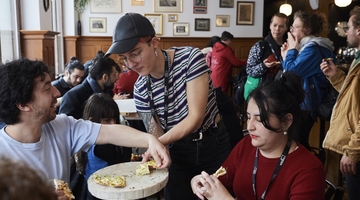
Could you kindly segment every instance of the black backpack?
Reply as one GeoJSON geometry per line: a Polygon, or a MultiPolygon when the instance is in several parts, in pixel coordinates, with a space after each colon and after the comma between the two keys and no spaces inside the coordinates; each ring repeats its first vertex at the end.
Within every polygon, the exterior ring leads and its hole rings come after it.
{"type": "Polygon", "coordinates": [[[222,117],[224,125],[229,135],[231,145],[231,149],[232,148],[243,138],[242,125],[238,116],[237,117],[237,112],[233,102],[231,98],[221,90],[221,87],[219,87],[214,89],[214,90],[216,97],[216,101],[219,112],[222,117]]]}
{"type": "MultiPolygon", "coordinates": [[[[233,87],[234,95],[234,101],[236,105],[240,105],[245,101],[244,96],[244,86],[247,80],[247,78],[246,67],[240,69],[240,73],[237,76],[233,77],[232,76],[231,82],[233,87]]],[[[261,58],[263,57],[265,45],[267,44],[267,41],[263,39],[259,41],[261,49],[260,52],[261,58]]]]}
{"type": "Polygon", "coordinates": [[[244,69],[240,71],[240,72],[237,76],[233,77],[231,81],[233,86],[234,96],[234,103],[237,105],[239,105],[245,101],[244,96],[244,86],[246,82],[247,78],[247,76],[245,68],[244,69]]]}

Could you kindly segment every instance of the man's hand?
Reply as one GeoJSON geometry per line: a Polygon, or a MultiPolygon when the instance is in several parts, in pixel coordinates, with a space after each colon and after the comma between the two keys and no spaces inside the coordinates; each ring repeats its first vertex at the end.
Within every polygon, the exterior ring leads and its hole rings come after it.
{"type": "Polygon", "coordinates": [[[152,135],[148,134],[149,138],[148,143],[148,150],[142,155],[143,159],[142,161],[144,162],[148,160],[149,160],[150,157],[153,157],[156,163],[158,168],[165,168],[169,166],[171,162],[170,157],[168,151],[162,144],[159,140],[152,135]]]}
{"type": "Polygon", "coordinates": [[[55,190],[55,194],[57,195],[58,199],[59,200],[69,200],[69,198],[65,195],[63,191],[57,190],[55,190]]]}
{"type": "Polygon", "coordinates": [[[351,160],[350,159],[350,158],[345,155],[343,155],[340,162],[340,170],[342,173],[343,174],[356,174],[356,163],[351,160]]]}
{"type": "Polygon", "coordinates": [[[320,63],[320,68],[327,77],[331,77],[335,75],[337,70],[337,68],[335,64],[334,64],[332,60],[323,59],[321,65],[320,63]]]}

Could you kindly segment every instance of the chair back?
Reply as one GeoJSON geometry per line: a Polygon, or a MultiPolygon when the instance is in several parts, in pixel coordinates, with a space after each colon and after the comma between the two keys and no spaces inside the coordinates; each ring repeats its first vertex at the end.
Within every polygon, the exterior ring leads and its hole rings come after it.
{"type": "Polygon", "coordinates": [[[330,200],[332,198],[334,200],[342,200],[343,198],[344,193],[344,189],[342,187],[338,187],[336,186],[328,180],[326,180],[326,189],[325,193],[324,200],[330,200]]]}

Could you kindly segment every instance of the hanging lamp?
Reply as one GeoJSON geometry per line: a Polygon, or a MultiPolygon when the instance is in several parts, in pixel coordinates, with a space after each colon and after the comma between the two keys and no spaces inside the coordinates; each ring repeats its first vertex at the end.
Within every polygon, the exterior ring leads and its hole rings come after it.
{"type": "Polygon", "coordinates": [[[280,6],[279,11],[281,13],[283,13],[288,16],[291,15],[292,11],[292,6],[286,2],[288,1],[286,0],[285,1],[285,3],[280,6]]]}
{"type": "Polygon", "coordinates": [[[335,0],[335,5],[339,7],[346,7],[351,4],[351,1],[353,0],[335,0]]]}

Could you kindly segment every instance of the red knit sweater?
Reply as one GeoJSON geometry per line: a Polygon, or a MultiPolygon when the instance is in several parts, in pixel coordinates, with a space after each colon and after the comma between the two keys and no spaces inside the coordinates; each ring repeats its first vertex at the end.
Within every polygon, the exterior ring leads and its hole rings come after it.
{"type": "Polygon", "coordinates": [[[115,84],[113,90],[114,94],[118,94],[123,92],[126,93],[130,94],[130,97],[128,98],[133,98],[133,93],[134,85],[136,81],[139,76],[139,74],[134,71],[128,70],[130,71],[124,72],[119,74],[119,78],[115,84]]]}
{"type": "MultiPolygon", "coordinates": [[[[285,200],[289,199],[294,200],[320,200],[324,198],[325,186],[325,173],[324,168],[318,159],[302,146],[299,143],[299,148],[289,154],[286,159],[279,173],[269,187],[264,200],[285,200]]],[[[251,145],[251,138],[247,136],[241,141],[237,145],[232,151],[222,166],[224,166],[227,170],[227,174],[224,176],[219,178],[224,185],[231,191],[233,191],[237,198],[243,200],[252,200],[255,198],[252,186],[252,174],[254,163],[256,148],[251,145]]],[[[259,153],[259,160],[258,171],[256,177],[256,186],[258,200],[269,183],[271,177],[278,162],[279,158],[270,159],[266,158],[259,153]]]]}

